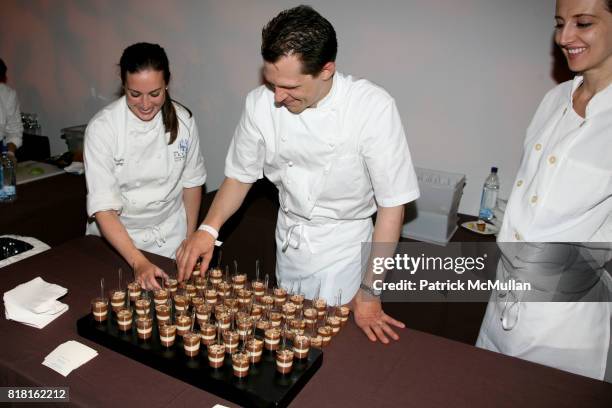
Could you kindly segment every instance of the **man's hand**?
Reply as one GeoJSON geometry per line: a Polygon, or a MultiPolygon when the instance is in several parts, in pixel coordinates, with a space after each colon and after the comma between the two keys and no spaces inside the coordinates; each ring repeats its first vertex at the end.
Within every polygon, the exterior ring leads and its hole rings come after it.
{"type": "Polygon", "coordinates": [[[393,330],[392,326],[399,328],[405,328],[405,324],[392,318],[383,311],[380,300],[366,293],[360,289],[352,301],[355,321],[357,326],[361,328],[369,339],[373,342],[379,340],[385,344],[389,344],[388,336],[395,340],[399,340],[399,335],[393,330]]]}
{"type": "Polygon", "coordinates": [[[153,290],[161,288],[156,278],[161,278],[165,280],[169,278],[167,274],[161,269],[146,259],[139,263],[135,264],[134,270],[135,280],[140,284],[143,289],[148,290],[153,290]]]}
{"type": "Polygon", "coordinates": [[[181,243],[177,251],[176,256],[178,271],[178,280],[181,281],[189,279],[198,258],[202,256],[200,270],[203,275],[207,269],[214,252],[215,242],[215,238],[209,233],[205,231],[197,230],[181,243]]]}

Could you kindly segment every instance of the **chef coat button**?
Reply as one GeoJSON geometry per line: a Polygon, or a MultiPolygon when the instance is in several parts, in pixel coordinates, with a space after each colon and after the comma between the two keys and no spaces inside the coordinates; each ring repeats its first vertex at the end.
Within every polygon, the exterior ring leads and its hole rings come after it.
{"type": "Polygon", "coordinates": [[[534,204],[536,203],[538,199],[537,195],[533,195],[530,200],[532,204],[533,202],[534,204]]]}
{"type": "Polygon", "coordinates": [[[514,236],[517,241],[520,241],[521,239],[521,237],[519,233],[517,232],[515,232],[514,236]]]}
{"type": "Polygon", "coordinates": [[[136,187],[140,187],[141,185],[141,183],[140,182],[136,182],[135,185],[136,187]]]}
{"type": "Polygon", "coordinates": [[[550,156],[548,160],[551,165],[555,163],[556,161],[556,157],[554,156],[550,156]]]}
{"type": "Polygon", "coordinates": [[[289,185],[291,184],[291,181],[290,180],[286,180],[286,184],[289,185]]]}
{"type": "Polygon", "coordinates": [[[517,187],[521,187],[523,183],[523,180],[518,180],[516,184],[517,187]]]}
{"type": "Polygon", "coordinates": [[[287,212],[289,211],[288,206],[284,206],[283,209],[285,213],[289,213],[287,212]]]}
{"type": "Polygon", "coordinates": [[[535,145],[535,149],[536,151],[540,151],[542,149],[542,145],[539,143],[535,145]]]}
{"type": "Polygon", "coordinates": [[[287,165],[290,167],[293,167],[294,163],[292,161],[288,161],[287,165]]]}
{"type": "Polygon", "coordinates": [[[329,146],[333,149],[335,147],[335,143],[329,143],[329,146]]]}
{"type": "Polygon", "coordinates": [[[159,179],[158,182],[159,184],[163,184],[164,183],[164,179],[159,179]]]}

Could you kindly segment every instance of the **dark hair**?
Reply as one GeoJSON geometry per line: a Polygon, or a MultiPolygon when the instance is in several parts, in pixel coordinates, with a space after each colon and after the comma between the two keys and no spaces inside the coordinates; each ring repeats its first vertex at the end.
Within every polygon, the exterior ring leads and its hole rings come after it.
{"type": "Polygon", "coordinates": [[[0,82],[4,82],[6,81],[6,77],[7,67],[3,60],[0,57],[0,82]]]}
{"type": "MultiPolygon", "coordinates": [[[[157,44],[145,43],[144,42],[131,45],[124,50],[119,63],[122,84],[125,86],[127,75],[129,73],[135,73],[146,70],[150,70],[159,71],[163,73],[165,85],[169,84],[171,76],[168,58],[163,48],[157,44]]],[[[162,106],[162,114],[165,131],[170,133],[170,139],[168,144],[172,144],[176,140],[178,132],[178,119],[173,102],[167,89],[164,103],[162,106]]],[[[121,94],[126,93],[122,87],[121,94]]],[[[190,113],[189,109],[185,108],[190,113]]]]}
{"type": "Polygon", "coordinates": [[[609,12],[612,12],[612,0],[608,0],[606,3],[607,8],[609,12]]]}
{"type": "Polygon", "coordinates": [[[324,18],[310,6],[302,5],[297,7],[283,11],[271,20],[262,30],[262,40],[261,53],[265,62],[274,63],[281,57],[294,54],[298,55],[302,63],[302,73],[308,75],[318,75],[326,63],[335,61],[337,52],[337,42],[335,30],[329,21],[324,18]]]}

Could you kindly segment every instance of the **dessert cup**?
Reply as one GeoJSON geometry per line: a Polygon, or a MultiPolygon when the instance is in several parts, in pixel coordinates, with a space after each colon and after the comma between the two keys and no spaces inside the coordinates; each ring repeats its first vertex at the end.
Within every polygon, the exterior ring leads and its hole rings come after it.
{"type": "Polygon", "coordinates": [[[272,351],[273,350],[277,350],[279,347],[281,331],[278,327],[272,327],[264,331],[265,336],[264,343],[264,347],[268,350],[272,351]]]}
{"type": "Polygon", "coordinates": [[[251,338],[246,341],[246,349],[248,353],[250,363],[257,363],[261,361],[263,350],[264,341],[261,340],[254,337],[251,338]]]}
{"type": "Polygon", "coordinates": [[[176,325],[164,324],[159,326],[160,341],[164,347],[170,347],[174,344],[176,337],[176,325]]]}
{"type": "Polygon", "coordinates": [[[156,311],[156,315],[158,322],[158,324],[162,324],[168,322],[170,318],[170,309],[168,305],[166,304],[159,304],[155,307],[156,311]]]}
{"type": "Polygon", "coordinates": [[[194,332],[189,331],[183,335],[183,342],[185,355],[192,358],[197,356],[199,354],[200,346],[200,341],[201,339],[199,334],[194,332]]]}
{"type": "Polygon", "coordinates": [[[247,352],[237,352],[232,355],[232,364],[234,376],[241,378],[246,377],[249,371],[249,358],[247,352]]]}
{"type": "Polygon", "coordinates": [[[129,297],[131,302],[134,302],[140,297],[141,293],[141,285],[137,282],[132,282],[127,285],[129,297]]]}
{"type": "Polygon", "coordinates": [[[116,314],[117,312],[125,307],[125,303],[126,291],[117,289],[110,292],[110,301],[112,309],[116,314]]]}
{"type": "Polygon", "coordinates": [[[136,321],[137,335],[139,339],[146,340],[152,337],[152,330],[153,322],[152,318],[147,315],[143,315],[137,317],[136,321]]]}
{"type": "Polygon", "coordinates": [[[208,353],[209,366],[215,368],[219,368],[223,366],[225,355],[225,350],[224,345],[220,344],[212,344],[207,347],[208,353]]]}
{"type": "Polygon", "coordinates": [[[286,349],[276,351],[276,367],[278,372],[282,374],[287,374],[292,371],[294,354],[293,350],[286,349]]]}
{"type": "Polygon", "coordinates": [[[293,347],[294,355],[296,359],[304,359],[308,357],[310,346],[310,337],[303,335],[295,335],[293,341],[293,347]]]}
{"type": "Polygon", "coordinates": [[[118,329],[125,332],[130,330],[132,326],[132,311],[129,309],[122,309],[117,312],[117,319],[118,329]]]}
{"type": "Polygon", "coordinates": [[[108,299],[99,297],[92,300],[91,305],[92,313],[93,317],[96,322],[103,322],[107,320],[108,316],[108,299]]]}

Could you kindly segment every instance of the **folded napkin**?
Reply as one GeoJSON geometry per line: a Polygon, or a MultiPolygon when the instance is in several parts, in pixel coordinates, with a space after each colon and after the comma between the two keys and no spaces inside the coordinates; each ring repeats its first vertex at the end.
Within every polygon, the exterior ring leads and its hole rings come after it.
{"type": "Polygon", "coordinates": [[[46,283],[42,278],[38,277],[28,282],[22,284],[7,292],[3,295],[5,310],[5,315],[8,320],[14,320],[41,329],[68,310],[68,305],[62,303],[56,300],[67,293],[67,289],[55,284],[46,283]]]}
{"type": "Polygon", "coordinates": [[[49,354],[45,358],[42,364],[52,369],[66,377],[70,372],[91,360],[98,355],[97,351],[85,345],[73,340],[70,340],[58,346],[49,354]]]}
{"type": "Polygon", "coordinates": [[[69,173],[81,175],[84,174],[85,169],[84,168],[84,164],[81,162],[73,161],[70,165],[65,167],[64,170],[65,171],[69,173]]]}

